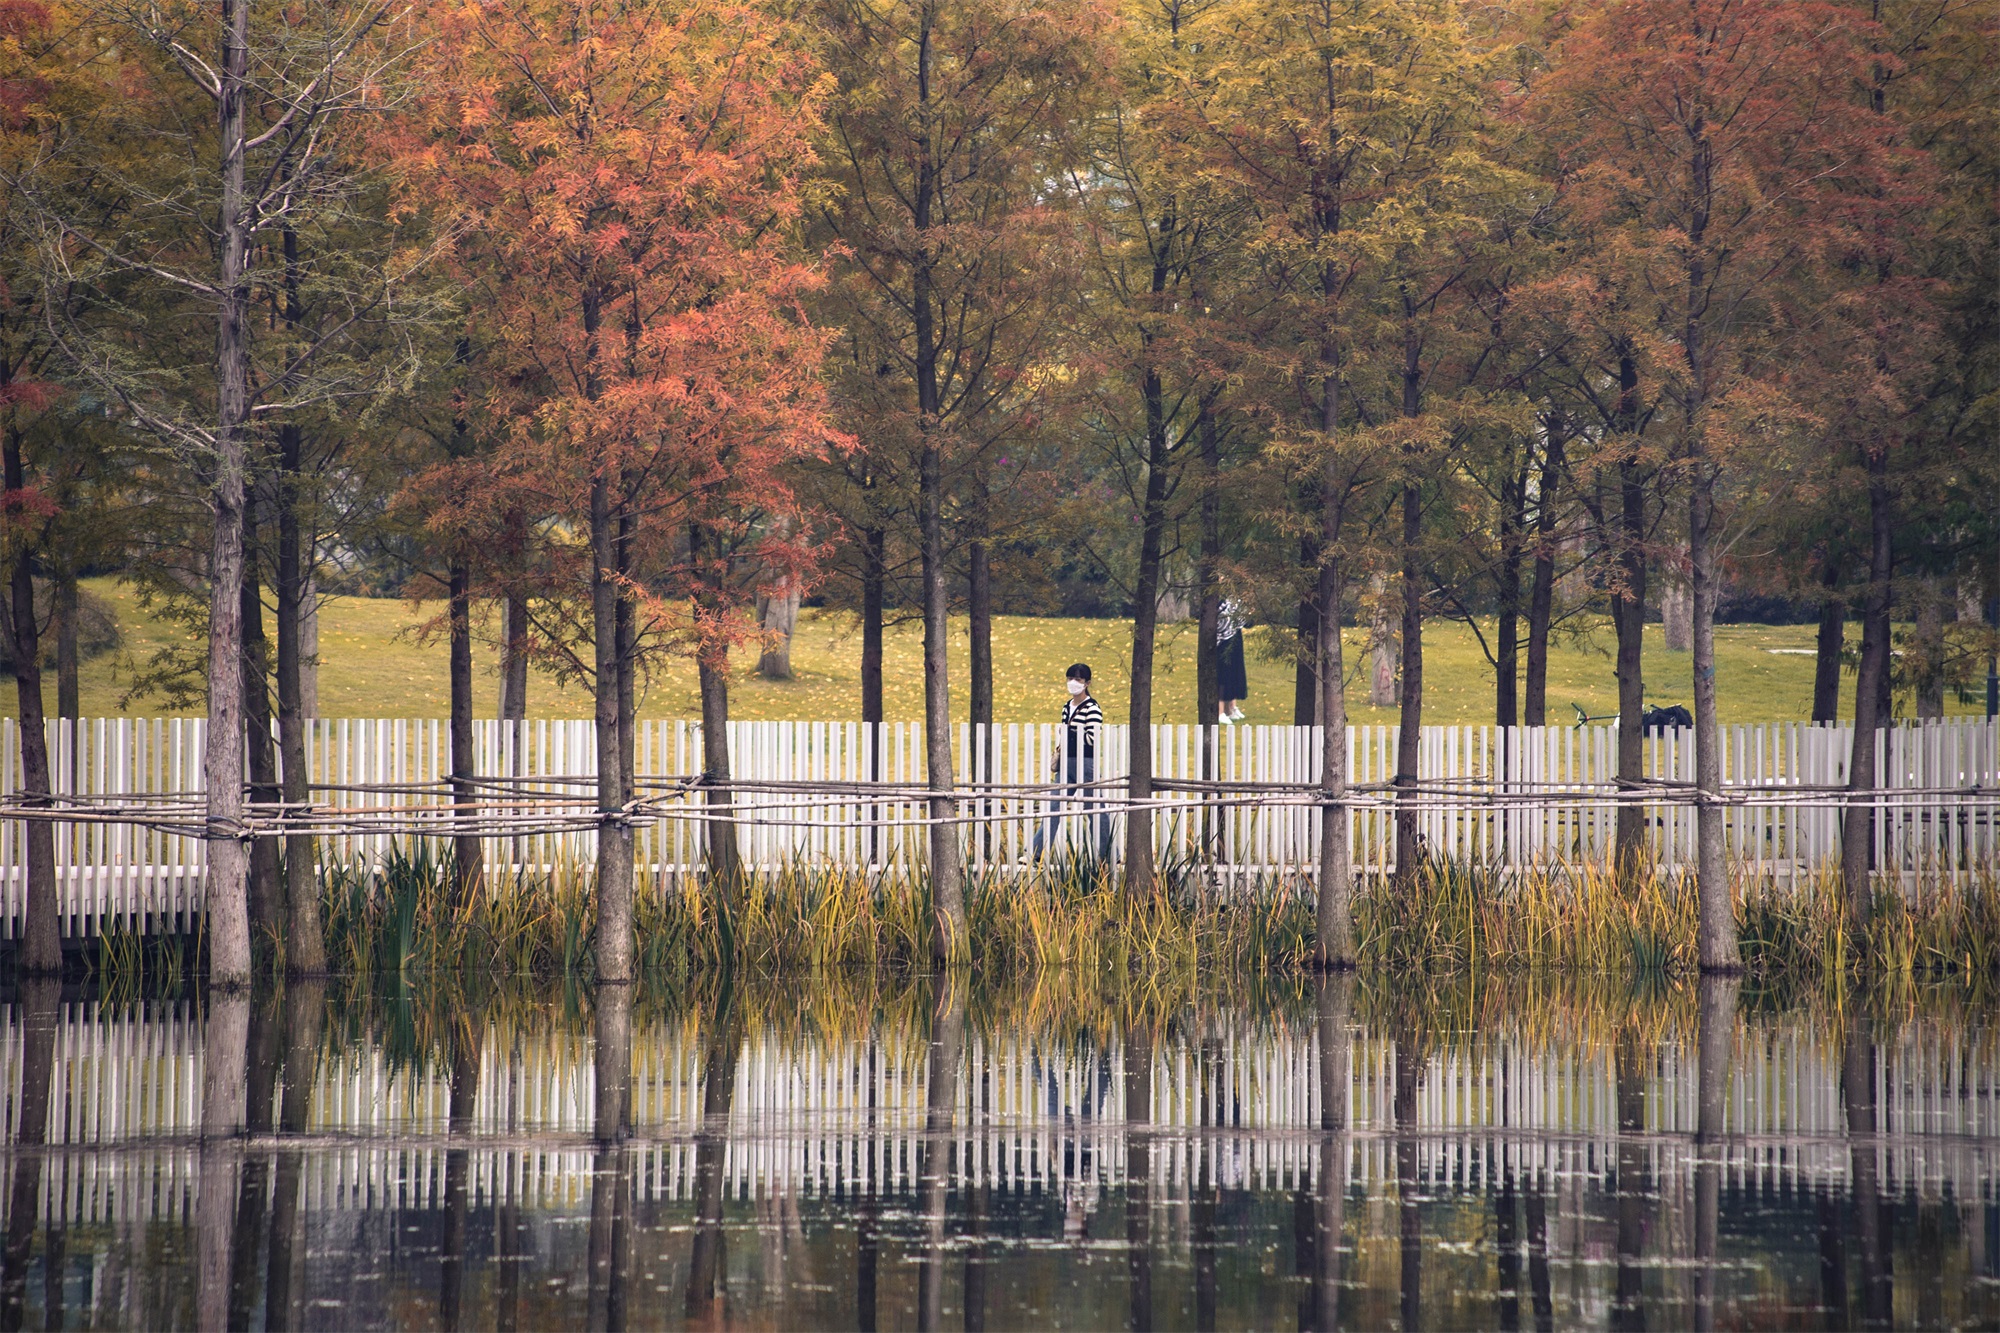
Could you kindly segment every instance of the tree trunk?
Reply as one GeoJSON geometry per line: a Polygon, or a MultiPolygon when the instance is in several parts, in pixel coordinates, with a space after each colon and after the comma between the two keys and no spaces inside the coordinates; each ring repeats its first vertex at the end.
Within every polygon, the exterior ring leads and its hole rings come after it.
{"type": "Polygon", "coordinates": [[[860,671],[862,722],[870,726],[883,722],[883,632],[886,573],[886,532],[880,528],[869,528],[862,532],[863,554],[861,613],[862,641],[860,671]]]}
{"type": "MultiPolygon", "coordinates": [[[[596,861],[598,908],[596,947],[597,974],[599,982],[621,983],[633,980],[632,896],[633,892],[633,833],[620,816],[629,791],[625,772],[618,606],[624,592],[617,582],[616,526],[608,479],[600,477],[592,482],[590,515],[592,616],[594,644],[594,689],[599,823],[596,861]]],[[[594,314],[593,300],[586,307],[594,314]]]]}
{"type": "Polygon", "coordinates": [[[1524,459],[1521,472],[1503,479],[1500,509],[1500,564],[1497,579],[1498,618],[1495,659],[1495,725],[1503,728],[1517,725],[1519,713],[1519,648],[1521,573],[1524,561],[1523,536],[1526,527],[1527,463],[1524,459]]]}
{"type": "MultiPolygon", "coordinates": [[[[1645,475],[1630,452],[1636,445],[1629,437],[1636,430],[1638,417],[1638,372],[1635,360],[1627,354],[1620,358],[1619,431],[1628,435],[1618,469],[1620,507],[1617,534],[1617,586],[1611,602],[1616,636],[1616,675],[1618,694],[1617,778],[1629,790],[1645,781],[1643,649],[1647,587],[1645,475]]],[[[1627,879],[1637,874],[1645,854],[1645,809],[1637,805],[1620,805],[1617,811],[1613,861],[1618,875],[1627,879]]]]}
{"type": "Polygon", "coordinates": [[[1689,373],[1685,423],[1693,474],[1689,507],[1688,560],[1691,600],[1692,685],[1696,760],[1697,892],[1700,921],[1699,964],[1704,972],[1736,973],[1741,967],[1732,898],[1723,848],[1722,754],[1717,703],[1714,622],[1720,584],[1711,547],[1717,465],[1707,454],[1703,417],[1707,384],[1705,344],[1698,314],[1706,298],[1707,262],[1704,245],[1713,185],[1713,157],[1702,112],[1697,107],[1692,123],[1691,196],[1695,206],[1689,230],[1684,329],[1680,340],[1689,373]]]}
{"type": "Polygon", "coordinates": [[[760,677],[771,680],[790,680],[795,677],[791,661],[791,650],[801,599],[795,585],[788,581],[785,586],[775,591],[766,599],[760,624],[770,640],[761,650],[757,668],[760,677]]]}
{"type": "Polygon", "coordinates": [[[80,720],[79,635],[80,595],[74,561],[61,557],[55,566],[52,595],[52,620],[57,642],[56,660],[58,695],[58,717],[73,721],[80,720]]]}
{"type": "Polygon", "coordinates": [[[518,592],[508,592],[503,603],[503,637],[499,689],[499,716],[503,721],[519,723],[525,720],[527,711],[528,657],[527,651],[528,609],[526,596],[518,592]]]}
{"type": "MultiPolygon", "coordinates": [[[[759,599],[757,613],[759,626],[766,636],[756,668],[760,677],[771,680],[792,680],[791,649],[801,598],[796,580],[788,574],[759,599]]],[[[784,537],[791,533],[791,521],[780,518],[776,535],[784,537]]]]}
{"type": "MultiPolygon", "coordinates": [[[[278,430],[277,525],[277,693],[283,800],[291,807],[303,806],[310,798],[305,737],[308,713],[305,695],[305,604],[311,592],[298,509],[302,451],[301,431],[295,423],[285,423],[278,430]]],[[[285,839],[286,969],[294,976],[318,976],[327,971],[315,873],[315,841],[310,835],[290,835],[285,839]]],[[[298,300],[296,238],[288,231],[285,238],[287,262],[288,322],[296,322],[304,316],[298,300]]]]}
{"type": "Polygon", "coordinates": [[[1370,627],[1368,657],[1370,706],[1378,708],[1394,707],[1399,699],[1398,634],[1390,616],[1386,574],[1378,572],[1370,577],[1370,627]]]}
{"type": "Polygon", "coordinates": [[[1319,724],[1322,701],[1318,674],[1320,655],[1320,596],[1321,550],[1319,542],[1314,537],[1302,537],[1300,543],[1300,567],[1310,578],[1310,591],[1298,602],[1298,626],[1294,689],[1294,725],[1309,727],[1319,724]]]}
{"type": "Polygon", "coordinates": [[[1529,607],[1523,709],[1524,726],[1539,727],[1547,724],[1547,667],[1555,582],[1556,522],[1555,503],[1564,465],[1565,447],[1562,436],[1551,429],[1544,453],[1536,497],[1535,548],[1529,607]]]}
{"type": "MultiPolygon", "coordinates": [[[[476,763],[473,729],[473,673],[470,616],[472,571],[462,557],[453,561],[448,572],[449,670],[451,767],[454,803],[459,807],[459,818],[469,820],[477,817],[476,763]]],[[[478,836],[458,836],[453,839],[455,895],[462,911],[480,890],[483,873],[483,845],[478,836]]]]}
{"type": "MultiPolygon", "coordinates": [[[[1218,723],[1220,707],[1217,636],[1220,620],[1219,568],[1222,555],[1220,462],[1220,436],[1212,416],[1205,409],[1199,427],[1203,487],[1200,499],[1200,541],[1196,572],[1196,592],[1198,613],[1196,726],[1207,727],[1218,723]]],[[[1212,777],[1205,759],[1202,777],[1212,777]]],[[[1206,753],[1206,736],[1204,732],[1204,757],[1206,753]]]]}
{"type": "MultiPolygon", "coordinates": [[[[269,702],[267,644],[263,625],[257,529],[253,506],[246,504],[243,540],[245,555],[241,588],[243,713],[252,799],[259,804],[272,804],[280,798],[269,702]]],[[[251,841],[248,892],[249,923],[253,932],[274,941],[282,935],[282,909],[278,838],[261,836],[251,841]]]]}
{"type": "MultiPolygon", "coordinates": [[[[1644,521],[1644,491],[1633,467],[1621,463],[1621,484],[1622,509],[1619,589],[1614,593],[1612,606],[1616,638],[1618,780],[1630,789],[1645,781],[1645,738],[1643,726],[1643,639],[1648,566],[1641,546],[1644,521]]],[[[1614,856],[1621,875],[1634,875],[1643,862],[1645,848],[1645,809],[1636,805],[1621,805],[1617,812],[1614,856]]]]}
{"type": "Polygon", "coordinates": [[[1672,652],[1686,652],[1692,649],[1694,611],[1689,585],[1683,572],[1691,563],[1692,553],[1683,547],[1665,562],[1662,571],[1660,603],[1662,620],[1662,635],[1665,648],[1672,652]]]}
{"type": "MultiPolygon", "coordinates": [[[[20,789],[23,804],[46,804],[53,793],[40,667],[40,628],[36,613],[33,573],[34,543],[22,542],[13,560],[9,591],[10,634],[20,723],[22,771],[20,789]]],[[[17,970],[28,975],[52,975],[61,972],[60,914],[52,823],[46,820],[24,820],[26,863],[26,916],[24,936],[17,959],[17,970]]],[[[7,493],[17,495],[27,490],[21,433],[9,427],[4,436],[4,473],[7,493]]]]}
{"type": "Polygon", "coordinates": [[[1414,792],[1418,778],[1422,717],[1423,669],[1422,629],[1422,584],[1418,548],[1421,532],[1421,494],[1416,484],[1402,487],[1401,652],[1401,682],[1396,774],[1393,782],[1402,791],[1395,818],[1397,879],[1412,884],[1423,857],[1417,812],[1404,804],[1414,792]]]}
{"type": "Polygon", "coordinates": [[[1914,652],[1915,662],[1915,715],[1920,720],[1934,720],[1943,718],[1945,661],[1943,602],[1942,592],[1935,577],[1922,579],[1915,616],[1914,652]]]}
{"type": "Polygon", "coordinates": [[[988,548],[982,540],[970,543],[968,554],[969,690],[969,720],[975,725],[992,723],[994,693],[992,647],[992,608],[988,548]]]}
{"type": "Polygon", "coordinates": [[[1718,718],[1714,646],[1714,618],[1719,584],[1711,545],[1714,475],[1705,458],[1698,457],[1690,507],[1689,539],[1693,611],[1692,637],[1697,799],[1697,883],[1700,917],[1700,965],[1707,972],[1735,972],[1741,968],[1734,913],[1723,846],[1722,752],[1718,718]]]}
{"type": "Polygon", "coordinates": [[[316,575],[316,541],[308,535],[301,543],[306,559],[299,616],[300,667],[299,674],[302,716],[310,720],[322,716],[318,690],[320,662],[319,606],[316,575]]]}
{"type": "Polygon", "coordinates": [[[732,778],[728,741],[729,702],[726,670],[703,655],[698,665],[703,727],[703,774],[710,785],[705,797],[708,819],[705,842],[708,873],[717,895],[718,907],[732,930],[742,871],[739,837],[733,814],[733,794],[725,788],[732,778]]]}
{"type": "MultiPolygon", "coordinates": [[[[1402,679],[1395,785],[1403,790],[1396,813],[1397,878],[1407,884],[1413,883],[1423,855],[1416,811],[1405,807],[1417,784],[1421,736],[1424,660],[1422,638],[1423,583],[1420,556],[1422,510],[1420,485],[1409,479],[1402,488],[1401,568],[1402,588],[1402,679]]],[[[1407,294],[1404,298],[1404,353],[1402,373],[1402,416],[1411,421],[1421,416],[1421,343],[1407,294]]]]}
{"type": "MultiPolygon", "coordinates": [[[[869,781],[880,781],[883,773],[883,753],[879,728],[883,720],[883,631],[886,572],[886,532],[878,526],[862,532],[863,554],[862,589],[861,708],[869,781]]],[[[880,807],[870,807],[866,856],[871,866],[881,858],[880,807]]]]}
{"type": "Polygon", "coordinates": [[[1829,559],[1823,575],[1823,585],[1827,590],[1820,603],[1816,642],[1812,720],[1817,723],[1832,723],[1838,720],[1838,699],[1847,603],[1832,591],[1839,586],[1840,571],[1837,563],[1829,559]]]}
{"type": "Polygon", "coordinates": [[[936,326],[929,233],[933,224],[933,207],[943,188],[931,145],[931,27],[937,16],[926,6],[918,45],[919,161],[913,213],[920,249],[912,274],[915,347],[915,383],[919,421],[919,518],[923,591],[926,751],[929,803],[929,868],[932,888],[933,958],[939,965],[963,960],[969,947],[957,826],[949,821],[956,816],[948,680],[948,564],[944,528],[944,469],[938,365],[939,337],[936,326]]]}
{"type": "Polygon", "coordinates": [[[1852,951],[1860,952],[1872,914],[1873,896],[1870,876],[1873,846],[1873,808],[1870,802],[1877,783],[1876,760],[1877,731],[1889,721],[1881,706],[1882,685],[1889,672],[1893,562],[1893,518],[1885,449],[1870,450],[1866,459],[1870,531],[1869,577],[1863,606],[1861,651],[1857,679],[1854,729],[1848,783],[1848,800],[1843,819],[1842,864],[1847,927],[1852,951]]]}
{"type": "Polygon", "coordinates": [[[1129,901],[1150,900],[1155,892],[1152,811],[1136,804],[1152,800],[1153,763],[1152,700],[1161,569],[1167,520],[1168,442],[1163,385],[1156,370],[1149,366],[1143,373],[1141,391],[1145,406],[1147,470],[1141,516],[1141,541],[1135,589],[1129,711],[1130,732],[1127,795],[1134,804],[1127,812],[1124,882],[1129,901]]]}
{"type": "MultiPolygon", "coordinates": [[[[1351,832],[1346,804],[1348,778],[1347,729],[1341,632],[1342,564],[1338,556],[1344,518],[1345,491],[1337,454],[1340,401],[1340,366],[1338,344],[1328,335],[1319,347],[1322,370],[1319,428],[1324,434],[1317,547],[1327,554],[1318,565],[1313,610],[1317,638],[1313,676],[1318,688],[1317,711],[1321,717],[1320,843],[1317,885],[1314,963],[1320,969],[1347,969],[1353,966],[1351,832]]],[[[1323,293],[1331,299],[1336,279],[1331,264],[1322,273],[1323,293]]]]}
{"type": "Polygon", "coordinates": [[[245,195],[245,112],[248,54],[249,0],[222,0],[223,55],[218,68],[221,184],[218,226],[220,260],[217,359],[218,416],[213,455],[203,468],[211,513],[208,704],[204,768],[209,873],[206,896],[210,984],[225,990],[248,985],[252,976],[247,904],[247,850],[238,835],[243,815],[243,735],[241,665],[242,528],[250,405],[247,274],[251,221],[245,195]]]}

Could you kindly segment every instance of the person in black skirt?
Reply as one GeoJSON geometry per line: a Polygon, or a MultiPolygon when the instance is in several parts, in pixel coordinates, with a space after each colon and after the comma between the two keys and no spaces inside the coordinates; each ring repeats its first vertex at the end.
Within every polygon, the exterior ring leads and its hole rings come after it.
{"type": "Polygon", "coordinates": [[[1220,723],[1233,723],[1245,717],[1239,704],[1247,697],[1247,675],[1244,644],[1244,628],[1240,606],[1234,599],[1224,598],[1220,603],[1216,635],[1217,675],[1220,723]]]}

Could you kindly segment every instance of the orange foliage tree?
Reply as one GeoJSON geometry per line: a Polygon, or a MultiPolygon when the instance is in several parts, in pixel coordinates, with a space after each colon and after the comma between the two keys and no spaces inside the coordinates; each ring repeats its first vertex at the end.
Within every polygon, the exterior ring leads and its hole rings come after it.
{"type": "MultiPolygon", "coordinates": [[[[1640,314],[1631,331],[1640,374],[1660,396],[1674,470],[1687,495],[1687,547],[1694,607],[1693,676],[1698,789],[1716,795],[1722,780],[1713,634],[1723,536],[1744,528],[1730,519],[1771,492],[1787,447],[1801,438],[1804,413],[1785,393],[1785,374],[1815,321],[1807,311],[1843,271],[1896,272],[1899,218],[1919,177],[1891,119],[1871,107],[1867,92],[1888,60],[1879,28],[1855,6],[1795,0],[1627,0],[1587,16],[1556,48],[1557,72],[1538,89],[1539,113],[1561,166],[1559,183],[1593,244],[1573,270],[1579,278],[1620,294],[1622,307],[1640,314]]],[[[1723,856],[1721,805],[1709,799],[1698,808],[1701,964],[1711,970],[1740,966],[1723,856]]]]}
{"type": "MultiPolygon", "coordinates": [[[[659,652],[694,653],[701,671],[706,773],[726,780],[727,648],[753,633],[745,568],[803,576],[814,552],[775,521],[795,509],[781,469],[832,444],[817,378],[825,341],[800,304],[822,279],[796,232],[827,84],[795,30],[754,6],[696,0],[464,0],[433,12],[430,94],[397,131],[409,201],[458,233],[457,263],[478,299],[467,320],[484,390],[466,411],[496,438],[475,479],[448,464],[416,481],[433,493],[433,524],[476,535],[524,512],[541,517],[538,606],[550,608],[537,639],[594,689],[598,768],[598,977],[613,982],[632,978],[633,839],[619,813],[634,797],[635,680],[659,652]]],[[[726,791],[710,791],[710,866],[727,903],[739,868],[726,791]]]]}

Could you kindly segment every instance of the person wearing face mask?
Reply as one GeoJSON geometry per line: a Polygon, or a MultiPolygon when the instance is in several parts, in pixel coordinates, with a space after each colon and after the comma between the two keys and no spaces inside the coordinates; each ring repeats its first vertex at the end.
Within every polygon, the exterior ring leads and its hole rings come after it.
{"type": "MultiPolygon", "coordinates": [[[[1096,758],[1103,720],[1102,708],[1088,689],[1092,671],[1086,663],[1075,663],[1065,672],[1069,698],[1063,707],[1056,752],[1051,761],[1051,771],[1059,783],[1067,787],[1069,796],[1087,795],[1088,785],[1096,781],[1096,758]]],[[[1097,803],[1086,798],[1078,803],[1085,812],[1086,831],[1093,836],[1099,859],[1109,861],[1111,853],[1110,819],[1098,811],[1097,803]]],[[[1032,856],[1038,861],[1057,837],[1063,801],[1052,801],[1046,825],[1037,829],[1032,845],[1032,856]]]]}

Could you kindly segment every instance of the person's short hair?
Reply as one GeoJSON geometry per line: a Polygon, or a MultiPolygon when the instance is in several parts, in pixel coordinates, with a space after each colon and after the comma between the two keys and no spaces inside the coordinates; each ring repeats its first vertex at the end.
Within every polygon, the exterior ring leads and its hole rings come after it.
{"type": "Polygon", "coordinates": [[[1066,672],[1066,679],[1076,679],[1088,683],[1092,677],[1091,669],[1086,663],[1078,662],[1070,666],[1066,672]]]}

